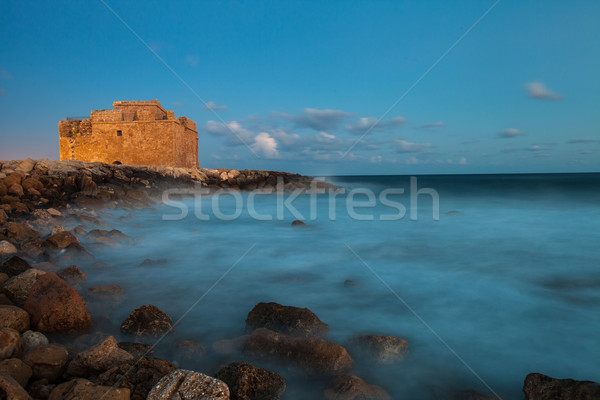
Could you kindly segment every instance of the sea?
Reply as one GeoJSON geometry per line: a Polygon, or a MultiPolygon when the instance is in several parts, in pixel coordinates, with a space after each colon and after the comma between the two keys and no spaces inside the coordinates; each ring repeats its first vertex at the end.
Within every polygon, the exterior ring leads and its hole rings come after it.
{"type": "Polygon", "coordinates": [[[212,374],[230,361],[247,361],[281,373],[289,383],[282,399],[319,399],[328,380],[305,376],[283,364],[265,364],[238,353],[224,355],[214,352],[212,345],[219,340],[235,338],[245,334],[245,318],[259,301],[308,308],[330,327],[330,341],[344,345],[354,334],[392,335],[408,340],[409,352],[400,362],[385,364],[358,363],[352,373],[386,390],[393,399],[448,399],[470,389],[492,398],[521,399],[525,375],[535,371],[557,378],[600,381],[600,173],[583,174],[438,175],[416,176],[349,176],[325,177],[337,188],[314,194],[213,193],[184,198],[168,195],[157,206],[139,210],[113,209],[102,212],[103,221],[133,238],[136,244],[113,248],[93,248],[97,259],[115,268],[88,267],[89,285],[118,284],[124,288],[125,299],[121,304],[91,309],[106,316],[117,328],[133,308],[152,303],[170,315],[176,323],[175,332],[157,344],[157,355],[190,369],[212,374]],[[201,342],[206,350],[205,356],[184,360],[172,351],[172,343],[185,338],[201,342]],[[139,266],[145,259],[164,260],[153,267],[139,266]],[[304,221],[305,226],[291,226],[296,219],[304,221]]]}

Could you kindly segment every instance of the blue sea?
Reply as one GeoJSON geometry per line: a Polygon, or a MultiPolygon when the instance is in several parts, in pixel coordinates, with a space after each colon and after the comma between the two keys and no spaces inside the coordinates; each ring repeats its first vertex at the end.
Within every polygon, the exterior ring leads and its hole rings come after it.
{"type": "MultiPolygon", "coordinates": [[[[346,193],[287,196],[287,207],[276,194],[203,195],[136,211],[114,209],[103,212],[102,217],[111,226],[134,238],[137,244],[114,249],[95,249],[96,259],[115,266],[115,270],[88,269],[89,284],[121,284],[127,297],[120,305],[100,310],[118,327],[133,308],[153,303],[178,321],[174,336],[165,340],[191,339],[199,341],[208,349],[204,358],[183,362],[170,352],[166,343],[159,344],[159,354],[186,367],[214,374],[219,365],[245,358],[240,353],[227,357],[212,353],[212,342],[244,335],[245,317],[257,302],[272,302],[309,308],[331,327],[330,341],[342,344],[355,334],[378,334],[400,336],[409,342],[410,352],[401,363],[378,366],[357,364],[353,373],[387,390],[394,399],[448,399],[454,391],[471,390],[505,399],[521,399],[523,379],[529,372],[540,372],[553,377],[600,381],[600,174],[519,174],[511,175],[415,176],[417,194],[408,176],[349,176],[325,178],[344,189],[346,193]],[[138,266],[145,259],[169,259],[165,264],[152,267],[138,266]],[[290,226],[294,219],[304,219],[306,226],[290,226]]],[[[319,398],[325,381],[308,380],[287,370],[285,366],[254,363],[281,372],[289,381],[283,399],[319,398]]]]}

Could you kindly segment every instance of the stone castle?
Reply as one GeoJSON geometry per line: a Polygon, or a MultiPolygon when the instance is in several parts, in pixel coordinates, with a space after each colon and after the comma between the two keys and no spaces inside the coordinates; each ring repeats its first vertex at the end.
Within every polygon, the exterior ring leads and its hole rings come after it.
{"type": "Polygon", "coordinates": [[[198,135],[195,122],[185,117],[176,118],[173,111],[166,111],[156,99],[149,101],[113,101],[113,109],[91,111],[90,119],[69,118],[59,122],[60,159],[134,165],[163,165],[175,167],[192,168],[199,167],[198,158],[198,135]]]}

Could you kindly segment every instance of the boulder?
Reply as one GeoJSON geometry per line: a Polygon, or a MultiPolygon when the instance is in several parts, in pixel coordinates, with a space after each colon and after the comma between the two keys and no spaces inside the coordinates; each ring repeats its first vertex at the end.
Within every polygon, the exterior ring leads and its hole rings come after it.
{"type": "Polygon", "coordinates": [[[23,272],[31,268],[30,264],[21,258],[17,256],[13,256],[5,262],[3,264],[0,270],[1,273],[4,273],[11,277],[18,275],[23,272]]]}
{"type": "Polygon", "coordinates": [[[24,346],[19,332],[14,329],[10,328],[2,328],[0,331],[0,361],[9,358],[17,357],[17,358],[22,356],[24,352],[24,346]]]}
{"type": "Polygon", "coordinates": [[[21,182],[21,186],[22,186],[24,190],[34,189],[40,192],[44,190],[44,185],[38,178],[32,177],[30,177],[25,179],[21,182]]]}
{"type": "Polygon", "coordinates": [[[391,398],[385,390],[377,386],[371,385],[367,383],[359,377],[347,374],[334,377],[324,392],[324,396],[326,400],[391,400],[391,398]]]}
{"type": "Polygon", "coordinates": [[[63,249],[67,248],[70,244],[79,244],[79,240],[70,232],[66,231],[62,231],[49,236],[44,242],[44,245],[47,247],[57,249],[63,249]]]}
{"type": "Polygon", "coordinates": [[[23,358],[23,361],[32,368],[34,379],[45,379],[49,382],[52,382],[62,376],[65,370],[68,358],[68,351],[64,346],[57,344],[47,344],[38,346],[28,351],[23,358]]]}
{"type": "Polygon", "coordinates": [[[286,389],[286,381],[278,374],[245,362],[234,362],[222,368],[216,375],[216,378],[226,383],[230,392],[230,398],[233,400],[253,400],[257,399],[264,400],[278,400],[286,389]]]}
{"type": "Polygon", "coordinates": [[[1,242],[0,240],[0,256],[8,256],[16,254],[18,251],[16,247],[10,242],[6,240],[2,240],[1,242]]]}
{"type": "Polygon", "coordinates": [[[133,360],[133,356],[128,352],[118,347],[116,340],[113,336],[109,336],[99,344],[85,351],[78,353],[69,364],[67,370],[67,374],[71,376],[77,376],[82,377],[86,376],[97,375],[123,363],[133,360]]]}
{"type": "Polygon", "coordinates": [[[85,379],[76,379],[61,384],[55,387],[50,394],[48,400],[96,400],[100,399],[105,400],[130,400],[130,390],[125,388],[115,388],[97,385],[85,379]]]}
{"type": "Polygon", "coordinates": [[[251,332],[258,328],[266,328],[270,330],[298,337],[327,337],[329,333],[329,326],[320,320],[313,312],[306,308],[301,308],[290,306],[286,306],[276,303],[258,303],[249,313],[246,320],[246,331],[251,332]]]}
{"type": "Polygon", "coordinates": [[[2,284],[1,289],[4,294],[16,305],[22,307],[26,302],[34,285],[38,279],[47,273],[40,270],[31,268],[22,273],[11,278],[2,284]]]}
{"type": "Polygon", "coordinates": [[[7,222],[5,225],[6,232],[6,236],[17,241],[21,241],[26,240],[39,238],[41,234],[28,224],[26,223],[7,222]]]}
{"type": "Polygon", "coordinates": [[[33,328],[43,333],[51,333],[68,332],[87,329],[91,328],[91,318],[86,306],[84,299],[80,296],[74,288],[69,285],[55,274],[48,273],[37,280],[33,286],[24,308],[31,316],[31,321],[33,328]]]}
{"type": "Polygon", "coordinates": [[[23,161],[15,168],[15,172],[26,174],[32,171],[35,166],[36,162],[30,158],[27,158],[27,159],[23,161]]]}
{"type": "Polygon", "coordinates": [[[333,375],[343,373],[353,369],[354,361],[343,347],[337,344],[331,343],[319,338],[298,338],[276,332],[263,328],[259,328],[250,336],[244,345],[243,351],[247,355],[254,358],[270,361],[288,362],[312,375],[333,375]]]}
{"type": "Polygon", "coordinates": [[[8,217],[6,213],[3,209],[0,209],[0,224],[3,224],[7,222],[8,218],[8,217]]]}
{"type": "Polygon", "coordinates": [[[0,375],[4,374],[10,376],[18,382],[22,387],[26,387],[29,380],[32,376],[32,371],[31,367],[19,359],[17,358],[9,358],[11,359],[6,359],[0,362],[0,375]]]}
{"type": "Polygon", "coordinates": [[[22,197],[24,196],[24,192],[23,188],[20,184],[16,183],[15,183],[8,187],[7,192],[9,195],[13,195],[18,197],[22,197]]]}
{"type": "Polygon", "coordinates": [[[125,319],[120,328],[122,332],[138,336],[150,336],[157,337],[174,330],[171,318],[157,307],[152,305],[144,305],[132,311],[132,313],[125,319]]]}
{"type": "Polygon", "coordinates": [[[75,265],[70,266],[59,270],[56,274],[70,285],[75,286],[81,285],[83,283],[87,280],[87,274],[75,265]]]}
{"type": "Polygon", "coordinates": [[[354,358],[360,358],[378,364],[390,364],[402,360],[408,352],[409,346],[407,341],[401,338],[392,336],[376,335],[357,335],[348,340],[347,346],[354,358]]]}
{"type": "Polygon", "coordinates": [[[600,384],[592,381],[579,381],[571,379],[557,379],[538,373],[529,373],[525,379],[523,389],[526,400],[595,400],[600,399],[600,384]]]}
{"type": "Polygon", "coordinates": [[[227,386],[224,382],[201,373],[188,370],[178,369],[165,376],[153,387],[146,400],[229,400],[229,391],[227,386]]]}
{"type": "Polygon", "coordinates": [[[31,398],[25,390],[15,379],[10,376],[4,374],[0,374],[0,398],[10,400],[31,400],[31,398]]]}
{"type": "Polygon", "coordinates": [[[111,301],[118,302],[124,300],[124,292],[121,286],[117,285],[96,285],[88,288],[87,293],[87,298],[94,300],[105,301],[111,301]]]}
{"type": "Polygon", "coordinates": [[[45,345],[49,343],[48,339],[45,335],[40,332],[33,331],[31,330],[27,330],[21,334],[21,338],[22,338],[25,349],[26,352],[36,347],[41,345],[45,345]]]}
{"type": "Polygon", "coordinates": [[[153,346],[144,343],[124,342],[119,342],[118,344],[119,348],[123,349],[132,355],[136,359],[143,357],[150,356],[154,355],[154,350],[153,346]]]}
{"type": "Polygon", "coordinates": [[[98,383],[102,385],[126,388],[131,389],[131,400],[146,400],[148,394],[154,385],[164,376],[177,369],[175,365],[165,360],[148,357],[143,357],[138,360],[129,362],[110,369],[98,377],[98,383]]]}
{"type": "Polygon", "coordinates": [[[30,325],[30,317],[28,313],[21,308],[15,306],[7,305],[0,305],[0,328],[4,328],[6,327],[14,329],[20,332],[23,332],[29,329],[30,325]]]}

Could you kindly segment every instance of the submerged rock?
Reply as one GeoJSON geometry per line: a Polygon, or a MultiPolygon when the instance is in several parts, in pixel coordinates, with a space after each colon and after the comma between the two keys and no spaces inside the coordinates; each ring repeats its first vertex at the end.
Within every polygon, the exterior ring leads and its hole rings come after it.
{"type": "Polygon", "coordinates": [[[87,293],[87,297],[90,299],[102,301],[108,301],[119,302],[124,299],[124,292],[121,286],[117,285],[96,285],[88,288],[87,293]]]}
{"type": "Polygon", "coordinates": [[[56,274],[70,285],[76,286],[84,283],[87,279],[87,274],[75,265],[70,266],[59,270],[56,274]]]}
{"type": "Polygon", "coordinates": [[[290,224],[293,226],[304,226],[306,225],[303,221],[299,220],[295,220],[290,224]]]}
{"type": "Polygon", "coordinates": [[[557,379],[538,373],[529,373],[525,379],[523,389],[526,400],[595,400],[600,399],[600,383],[589,381],[579,381],[571,379],[557,379]]]}
{"type": "Polygon", "coordinates": [[[116,340],[113,336],[110,336],[95,346],[77,354],[69,364],[67,370],[67,374],[71,376],[78,376],[82,377],[94,375],[104,372],[111,368],[127,362],[133,360],[133,356],[128,352],[118,347],[116,340]]]}
{"type": "Polygon", "coordinates": [[[154,354],[154,350],[153,346],[144,343],[126,342],[119,342],[118,344],[119,348],[123,349],[132,355],[135,359],[143,357],[151,356],[154,354]]]}
{"type": "Polygon", "coordinates": [[[107,386],[103,386],[97,385],[85,379],[77,379],[60,384],[55,387],[50,394],[48,400],[96,400],[100,399],[105,400],[130,400],[130,390],[125,388],[115,388],[107,386]]]}
{"type": "Polygon", "coordinates": [[[246,320],[246,330],[250,332],[258,328],[266,328],[275,331],[298,337],[327,337],[329,334],[329,326],[318,318],[313,312],[306,308],[301,308],[290,306],[286,306],[276,303],[258,303],[249,313],[246,320]]]}
{"type": "Polygon", "coordinates": [[[404,339],[392,336],[376,335],[358,335],[353,337],[348,341],[347,346],[355,358],[359,358],[379,364],[390,364],[402,360],[407,353],[409,347],[408,342],[404,339]]]}
{"type": "Polygon", "coordinates": [[[225,383],[217,379],[208,376],[204,374],[188,370],[178,369],[165,376],[153,387],[146,400],[229,400],[229,389],[225,383]]]}
{"type": "Polygon", "coordinates": [[[135,309],[126,319],[122,324],[120,328],[122,332],[138,336],[152,336],[157,337],[174,330],[171,318],[157,307],[152,305],[145,305],[135,309]]]}
{"type": "Polygon", "coordinates": [[[286,388],[286,381],[278,374],[245,362],[233,362],[220,370],[215,377],[220,380],[226,383],[230,392],[230,398],[233,400],[251,400],[255,399],[268,400],[278,400],[284,392],[286,388]]]}
{"type": "Polygon", "coordinates": [[[362,379],[353,375],[345,374],[334,377],[324,392],[324,396],[326,400],[391,400],[391,398],[387,392],[380,387],[368,384],[362,379]]]}

